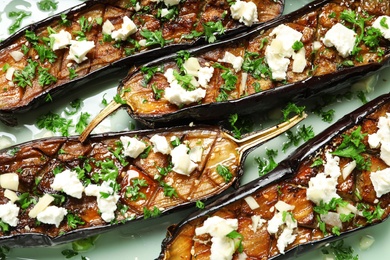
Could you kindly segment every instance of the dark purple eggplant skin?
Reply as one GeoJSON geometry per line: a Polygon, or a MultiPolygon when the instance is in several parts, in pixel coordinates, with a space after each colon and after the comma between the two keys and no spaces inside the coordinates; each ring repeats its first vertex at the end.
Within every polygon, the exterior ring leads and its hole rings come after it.
{"type": "MultiPolygon", "coordinates": [[[[240,200],[264,188],[275,184],[287,179],[292,178],[297,171],[300,165],[317,151],[321,147],[327,144],[334,138],[340,135],[352,127],[363,121],[365,117],[384,105],[390,102],[390,93],[380,96],[352,112],[346,115],[312,139],[301,146],[284,160],[279,163],[277,167],[266,175],[259,178],[220,198],[208,205],[203,209],[193,213],[176,225],[168,227],[166,238],[162,241],[161,252],[157,259],[164,259],[164,251],[167,246],[180,232],[181,227],[192,221],[209,215],[228,205],[240,200]]],[[[282,254],[275,256],[269,259],[289,259],[294,258],[298,255],[320,248],[329,243],[343,238],[352,234],[357,231],[379,224],[387,220],[388,216],[380,222],[376,222],[363,227],[358,227],[354,229],[343,232],[338,236],[332,235],[310,243],[298,245],[282,254]]]]}
{"type": "MultiPolygon", "coordinates": [[[[157,57],[168,55],[184,49],[188,49],[196,46],[209,44],[203,36],[196,38],[192,43],[176,44],[168,44],[160,48],[152,48],[118,60],[108,65],[89,73],[85,76],[71,80],[61,85],[49,90],[43,92],[26,105],[10,109],[0,109],[0,121],[9,126],[17,126],[17,120],[15,115],[28,112],[46,103],[45,99],[49,93],[53,99],[61,98],[67,92],[77,89],[93,79],[102,78],[106,75],[115,76],[122,79],[131,66],[138,66],[142,63],[154,60],[157,57]]],[[[62,14],[71,15],[82,11],[96,4],[105,4],[110,2],[110,0],[88,0],[83,3],[40,21],[29,25],[21,29],[0,43],[0,49],[4,48],[10,45],[15,39],[24,35],[26,30],[34,31],[38,28],[48,25],[54,21],[59,20],[62,14]]],[[[233,36],[247,31],[249,28],[241,24],[238,27],[228,30],[222,35],[217,36],[218,40],[228,39],[233,36]]],[[[284,6],[284,0],[277,0],[282,8],[281,12],[283,12],[284,6]]],[[[253,25],[255,27],[261,23],[253,25]]]]}
{"type": "MultiPolygon", "coordinates": [[[[304,80],[263,91],[240,98],[221,102],[215,102],[204,104],[200,104],[180,109],[174,112],[162,115],[141,115],[136,113],[128,106],[125,107],[129,115],[143,124],[149,127],[160,127],[166,125],[172,125],[183,121],[205,122],[227,117],[230,114],[237,113],[241,115],[245,115],[268,110],[290,102],[297,102],[314,98],[317,96],[329,93],[333,93],[349,86],[353,83],[363,78],[371,75],[390,65],[390,43],[388,48],[385,52],[381,61],[370,63],[366,65],[354,67],[343,67],[333,73],[320,76],[312,76],[304,80]]],[[[331,0],[316,0],[306,5],[301,9],[268,22],[245,33],[240,34],[233,38],[205,46],[199,46],[188,50],[192,56],[197,56],[214,49],[223,48],[224,45],[242,40],[248,39],[278,25],[290,22],[310,12],[314,9],[326,5],[331,0]]],[[[168,62],[174,62],[176,55],[170,55],[145,64],[142,66],[153,67],[168,62]]],[[[131,72],[120,84],[118,88],[118,94],[123,93],[124,81],[139,71],[138,69],[131,72]]]]}
{"type": "MultiPolygon", "coordinates": [[[[0,237],[0,246],[19,247],[29,247],[52,246],[67,243],[107,232],[121,227],[130,225],[135,222],[142,221],[146,221],[143,216],[139,216],[126,222],[121,222],[113,224],[107,223],[107,225],[82,228],[68,231],[61,235],[54,237],[48,235],[35,233],[25,233],[21,234],[4,236],[0,237]]],[[[170,131],[182,131],[194,129],[194,127],[184,126],[166,128],[137,130],[121,132],[111,132],[100,134],[91,135],[86,144],[97,142],[109,138],[118,138],[126,133],[135,136],[145,136],[170,131]]],[[[217,195],[213,195],[201,200],[212,201],[226,193],[232,190],[231,187],[237,190],[240,184],[240,179],[244,172],[244,163],[249,153],[263,143],[258,143],[257,145],[243,152],[242,156],[237,169],[236,177],[225,191],[217,195]]],[[[18,149],[19,147],[34,146],[31,144],[38,142],[45,142],[46,140],[71,141],[79,144],[78,136],[73,136],[71,137],[54,137],[41,139],[27,142],[0,150],[0,154],[6,153],[11,150],[18,149]]],[[[162,210],[160,216],[168,215],[189,208],[195,208],[196,201],[190,201],[179,204],[180,205],[162,210]]],[[[198,125],[195,129],[200,131],[202,130],[216,130],[228,132],[217,126],[202,125],[198,125]]]]}

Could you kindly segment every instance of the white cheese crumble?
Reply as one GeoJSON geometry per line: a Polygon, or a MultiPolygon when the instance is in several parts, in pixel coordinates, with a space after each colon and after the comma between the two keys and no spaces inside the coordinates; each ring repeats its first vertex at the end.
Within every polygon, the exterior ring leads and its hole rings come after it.
{"type": "Polygon", "coordinates": [[[49,206],[44,210],[37,214],[37,220],[43,223],[48,224],[53,224],[57,227],[59,227],[60,224],[64,218],[65,215],[67,215],[67,211],[65,208],[54,206],[49,206]]]}
{"type": "Polygon", "coordinates": [[[117,41],[125,41],[130,35],[135,33],[137,30],[137,28],[135,24],[129,17],[125,16],[123,18],[123,22],[121,28],[112,32],[111,35],[112,38],[117,41]]]}
{"type": "Polygon", "coordinates": [[[382,34],[383,37],[387,39],[390,39],[390,16],[379,16],[374,22],[372,26],[373,27],[380,30],[382,34]],[[381,25],[381,22],[385,24],[383,25],[387,24],[387,28],[381,25]]]}
{"type": "Polygon", "coordinates": [[[325,204],[326,203],[330,202],[332,198],[338,198],[339,196],[337,193],[336,184],[337,186],[337,180],[341,173],[339,165],[339,157],[335,156],[334,158],[330,153],[326,152],[326,163],[324,166],[324,173],[319,173],[313,177],[309,181],[309,186],[306,192],[307,198],[312,201],[316,204],[319,205],[322,200],[325,204]]]}
{"type": "Polygon", "coordinates": [[[238,229],[238,219],[224,219],[217,216],[213,216],[205,220],[202,226],[195,229],[195,234],[200,235],[208,233],[212,236],[211,240],[212,244],[210,250],[211,251],[210,260],[231,260],[234,253],[235,249],[234,241],[226,236],[228,234],[233,231],[238,229]]]}
{"type": "Polygon", "coordinates": [[[137,158],[146,148],[146,144],[143,142],[133,137],[123,136],[121,136],[120,139],[123,145],[123,154],[126,156],[133,158],[137,158]]]}
{"type": "Polygon", "coordinates": [[[88,59],[86,56],[88,52],[94,48],[95,46],[94,41],[89,41],[83,40],[85,41],[79,41],[71,40],[71,44],[69,50],[69,54],[67,57],[68,60],[73,60],[77,63],[80,63],[88,59]]]}
{"type": "Polygon", "coordinates": [[[329,47],[333,47],[334,46],[339,53],[343,58],[345,58],[351,54],[355,44],[356,38],[357,36],[355,31],[351,29],[348,28],[340,23],[338,23],[332,27],[325,35],[325,36],[322,40],[325,46],[329,47]]]}
{"type": "MultiPolygon", "coordinates": [[[[183,88],[174,77],[172,68],[169,68],[164,74],[170,84],[170,87],[166,88],[164,92],[164,98],[169,101],[169,102],[178,106],[185,104],[189,104],[200,101],[200,100],[204,98],[206,94],[206,90],[205,90],[201,88],[196,88],[195,90],[189,91],[183,88]]],[[[195,86],[199,85],[198,84],[198,83],[195,78],[194,78],[192,82],[191,83],[195,86]]]]}
{"type": "Polygon", "coordinates": [[[290,63],[290,58],[292,57],[298,59],[295,65],[295,69],[297,72],[306,66],[306,59],[303,63],[302,58],[303,53],[296,55],[292,47],[296,41],[300,41],[302,37],[302,33],[295,30],[288,26],[282,24],[277,27],[271,32],[270,36],[275,36],[271,43],[266,47],[265,57],[266,61],[272,72],[272,76],[274,80],[280,81],[286,79],[288,66],[290,63]]]}
{"type": "Polygon", "coordinates": [[[117,193],[113,194],[113,189],[110,185],[111,182],[104,181],[100,186],[93,184],[88,185],[85,189],[85,194],[88,196],[96,196],[97,198],[97,202],[100,213],[101,211],[101,216],[104,221],[109,222],[110,222],[115,219],[115,213],[114,213],[117,208],[117,203],[120,197],[117,193]],[[105,193],[110,194],[107,198],[102,197],[101,193],[105,193]]]}
{"type": "MultiPolygon", "coordinates": [[[[205,66],[206,67],[201,67],[199,62],[197,58],[193,57],[189,57],[184,63],[183,66],[186,71],[186,75],[187,74],[198,78],[197,83],[201,86],[205,88],[209,85],[208,84],[212,77],[214,72],[214,68],[205,66]]],[[[167,75],[168,82],[171,83],[174,79],[173,72],[172,70],[172,75],[167,75]]]]}
{"type": "Polygon", "coordinates": [[[164,0],[165,5],[169,7],[170,6],[178,5],[180,2],[180,0],[164,0]]]}
{"type": "Polygon", "coordinates": [[[8,189],[16,191],[18,191],[19,183],[19,175],[15,173],[5,173],[0,175],[0,187],[5,188],[3,189],[8,189]]]}
{"type": "Polygon", "coordinates": [[[170,144],[164,136],[161,136],[157,134],[154,134],[150,139],[150,141],[153,145],[153,152],[157,153],[158,152],[162,153],[163,154],[169,154],[171,150],[170,144]]]}
{"type": "Polygon", "coordinates": [[[17,62],[19,62],[24,56],[24,54],[20,51],[14,51],[10,52],[11,57],[17,62]]]}
{"type": "Polygon", "coordinates": [[[80,180],[79,180],[77,172],[66,169],[66,170],[60,173],[56,174],[52,184],[50,185],[52,189],[58,191],[62,191],[68,195],[76,198],[81,199],[83,191],[84,191],[84,187],[80,180]]]}
{"type": "Polygon", "coordinates": [[[15,192],[11,190],[7,189],[5,189],[4,193],[4,197],[8,198],[13,204],[15,201],[19,200],[19,198],[15,192]]]}
{"type": "Polygon", "coordinates": [[[188,152],[188,148],[185,144],[181,144],[177,146],[171,151],[172,162],[173,166],[172,170],[176,172],[177,173],[188,176],[196,169],[197,165],[197,164],[192,161],[190,156],[188,152]]]}
{"type": "Polygon", "coordinates": [[[293,232],[298,226],[297,222],[288,211],[292,210],[296,207],[286,203],[282,201],[278,201],[275,205],[275,207],[278,211],[275,214],[272,219],[268,221],[267,230],[269,234],[276,234],[279,230],[282,225],[283,227],[282,233],[278,237],[277,243],[277,247],[280,253],[284,254],[286,246],[294,242],[297,235],[293,232]],[[279,209],[282,210],[284,211],[279,211],[279,209]]]}
{"type": "Polygon", "coordinates": [[[378,126],[378,130],[375,134],[368,135],[368,142],[371,148],[375,149],[380,147],[380,157],[386,164],[390,166],[390,113],[386,113],[386,116],[383,116],[379,118],[377,128],[378,126]]]}
{"type": "Polygon", "coordinates": [[[236,72],[240,71],[244,60],[243,58],[239,56],[235,56],[235,55],[227,51],[226,51],[224,55],[223,59],[220,59],[217,61],[221,62],[230,63],[233,67],[235,71],[236,72]]]}
{"type": "Polygon", "coordinates": [[[353,161],[349,163],[343,167],[342,171],[342,175],[344,180],[347,179],[347,178],[353,171],[356,167],[357,165],[356,161],[353,161]]]}
{"type": "Polygon", "coordinates": [[[390,168],[385,168],[387,169],[377,171],[375,172],[371,172],[370,177],[370,178],[374,187],[375,192],[377,197],[380,198],[381,196],[390,192],[390,168]]]}
{"type": "Polygon", "coordinates": [[[14,227],[17,226],[17,225],[19,221],[18,217],[19,211],[20,210],[18,206],[13,203],[9,201],[5,204],[0,205],[0,220],[7,224],[14,227]]]}
{"type": "Polygon", "coordinates": [[[102,28],[102,32],[105,34],[111,35],[112,32],[115,28],[111,21],[109,20],[107,20],[103,23],[102,28]]]}
{"type": "Polygon", "coordinates": [[[261,216],[256,215],[252,215],[254,216],[251,216],[252,223],[250,228],[253,232],[257,232],[258,228],[260,228],[263,224],[267,222],[267,221],[261,218],[261,216]]]}
{"type": "Polygon", "coordinates": [[[51,46],[53,51],[60,49],[66,48],[71,44],[71,40],[72,38],[70,33],[64,30],[62,30],[58,33],[57,33],[49,35],[50,38],[53,39],[52,43],[54,44],[51,46]]]}
{"type": "Polygon", "coordinates": [[[251,2],[247,2],[238,0],[232,5],[231,5],[230,9],[232,18],[239,21],[239,22],[243,23],[247,26],[252,26],[254,22],[258,22],[258,16],[257,7],[255,3],[251,2]]]}
{"type": "Polygon", "coordinates": [[[6,76],[5,77],[8,81],[12,81],[14,73],[16,69],[13,67],[9,67],[6,72],[6,76]]]}

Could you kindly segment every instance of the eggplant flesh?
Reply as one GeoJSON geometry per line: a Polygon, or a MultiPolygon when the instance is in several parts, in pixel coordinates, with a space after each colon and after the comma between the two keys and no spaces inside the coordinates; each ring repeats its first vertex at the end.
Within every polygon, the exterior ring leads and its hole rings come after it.
{"type": "MultiPolygon", "coordinates": [[[[204,30],[203,25],[209,22],[221,22],[225,30],[225,35],[217,35],[218,38],[227,37],[246,30],[247,26],[231,17],[230,6],[227,1],[212,1],[208,0],[200,1],[188,0],[168,8],[162,3],[147,0],[139,2],[139,9],[128,1],[98,0],[90,0],[75,7],[24,28],[0,43],[0,66],[4,69],[0,75],[0,121],[13,126],[17,123],[14,117],[14,113],[22,113],[41,105],[49,95],[53,98],[63,95],[67,91],[85,84],[88,80],[114,72],[121,74],[120,70],[124,67],[130,67],[157,57],[206,42],[202,34],[204,30]],[[78,62],[68,59],[69,48],[61,48],[52,52],[49,34],[60,32],[62,30],[69,32],[73,40],[84,40],[94,42],[94,48],[87,53],[85,60],[78,62]],[[130,17],[138,29],[125,40],[114,40],[104,33],[102,29],[105,22],[109,20],[113,26],[112,31],[120,30],[125,16],[130,17]],[[161,8],[172,12],[172,16],[161,16],[161,8]],[[141,35],[146,32],[155,34],[149,36],[141,35]],[[7,76],[8,68],[15,71],[7,76]],[[10,54],[17,52],[16,59],[10,54]],[[186,35],[194,35],[191,37],[181,37],[186,35]],[[199,34],[190,34],[197,31],[199,34]],[[140,41],[146,43],[140,45],[140,41]]],[[[258,20],[255,25],[259,24],[279,16],[283,10],[283,1],[259,0],[254,2],[257,8],[258,20]]]]}
{"type": "MultiPolygon", "coordinates": [[[[200,96],[196,101],[173,101],[166,97],[167,89],[173,89],[173,84],[168,81],[167,71],[173,69],[181,76],[188,76],[191,72],[183,72],[181,64],[185,58],[178,59],[178,55],[171,55],[149,63],[132,72],[123,80],[118,88],[118,92],[127,103],[127,111],[134,118],[149,126],[178,122],[185,119],[205,121],[220,118],[232,113],[246,114],[266,110],[290,101],[294,102],[312,97],[321,93],[330,93],[340,89],[359,79],[383,68],[389,65],[389,41],[379,35],[376,44],[372,45],[367,39],[373,23],[378,17],[390,14],[390,8],[388,4],[381,1],[338,1],[321,0],[315,1],[292,13],[278,18],[254,29],[249,32],[215,44],[189,49],[189,55],[197,59],[200,67],[214,68],[212,76],[204,90],[204,97],[200,96]],[[285,58],[289,61],[285,80],[272,78],[276,73],[270,69],[266,55],[267,50],[275,41],[275,28],[285,25],[302,34],[300,41],[303,47],[292,55],[297,55],[300,51],[304,52],[306,66],[301,72],[296,72],[293,58],[285,58]],[[355,31],[358,39],[355,48],[356,52],[345,57],[334,47],[326,47],[322,40],[327,32],[338,22],[355,31]],[[345,17],[345,13],[356,15],[356,21],[364,19],[364,31],[345,17]],[[232,67],[234,62],[225,60],[227,52],[244,60],[237,68],[232,67]],[[151,78],[145,68],[160,68],[151,78]],[[364,8],[365,12],[358,12],[364,8]]],[[[177,76],[179,84],[183,84],[177,76]]]]}
{"type": "MultiPolygon", "coordinates": [[[[348,235],[356,231],[382,222],[387,219],[390,213],[390,190],[377,188],[377,184],[386,186],[383,179],[379,183],[374,175],[382,171],[388,171],[390,162],[383,158],[383,148],[371,146],[368,140],[380,130],[380,121],[387,117],[390,110],[390,94],[386,94],[374,100],[344,117],[310,141],[300,147],[269,174],[250,183],[208,205],[204,210],[196,212],[178,224],[168,228],[167,235],[162,244],[162,250],[158,259],[209,259],[211,255],[212,238],[209,233],[201,232],[206,220],[213,218],[232,219],[237,221],[237,225],[226,230],[226,234],[233,229],[241,235],[242,252],[235,251],[232,259],[241,259],[240,256],[249,259],[289,259],[303,253],[317,248],[348,235]],[[326,195],[314,196],[315,179],[321,175],[327,176],[320,184],[319,193],[332,195],[332,191],[327,189],[329,180],[334,179],[333,187],[335,192],[331,197],[336,199],[327,202],[322,200],[326,195]],[[342,144],[348,144],[348,140],[358,141],[355,148],[360,147],[356,157],[351,158],[353,149],[341,156],[342,144]],[[348,175],[344,171],[350,163],[360,161],[356,158],[362,159],[362,167],[349,168],[348,175]],[[275,218],[280,213],[284,218],[276,229],[272,228],[275,218]],[[291,234],[292,240],[283,245],[284,231],[291,234]],[[330,162],[338,156],[336,167],[331,167],[330,162]],[[280,202],[288,203],[287,207],[280,206],[280,202]],[[291,228],[291,221],[297,224],[291,228]],[[289,227],[293,231],[286,231],[289,227]]],[[[232,250],[220,246],[220,250],[232,250]]],[[[235,243],[240,236],[235,235],[235,243]]]]}
{"type": "MultiPolygon", "coordinates": [[[[13,204],[19,206],[18,222],[13,226],[1,218],[0,244],[12,246],[32,246],[53,245],[67,242],[103,232],[121,225],[145,218],[154,217],[171,212],[175,209],[195,204],[196,200],[207,199],[224,191],[237,181],[242,173],[242,166],[239,161],[238,145],[233,141],[225,137],[224,132],[219,127],[182,127],[154,130],[145,130],[92,136],[87,143],[80,143],[76,137],[68,138],[51,138],[28,142],[0,151],[0,206],[10,203],[12,197],[7,195],[10,191],[19,197],[13,204]],[[41,222],[31,215],[36,203],[47,194],[56,198],[50,205],[65,209],[67,213],[58,226],[45,222],[41,222]],[[76,172],[84,188],[79,198],[66,187],[60,188],[53,186],[58,174],[62,174],[67,171],[76,172]],[[195,159],[191,159],[193,165],[189,173],[176,167],[173,161],[174,146],[170,144],[171,139],[186,150],[192,149],[195,159]],[[126,136],[135,138],[145,145],[140,155],[124,155],[127,144],[122,138],[126,136]],[[154,136],[158,136],[166,141],[173,153],[163,154],[160,150],[154,151],[154,144],[150,139],[154,136]],[[111,219],[104,216],[105,212],[101,198],[114,201],[111,219]],[[105,183],[111,186],[105,191],[100,189],[101,194],[87,195],[88,185],[103,187],[105,183]],[[5,176],[17,175],[18,183],[16,190],[10,186],[9,181],[3,181],[5,176]],[[228,179],[218,172],[217,167],[223,167],[230,175],[228,179]],[[4,230],[4,225],[9,226],[4,230]]],[[[70,176],[65,182],[71,182],[70,176]]],[[[80,185],[73,182],[73,186],[80,185]]]]}

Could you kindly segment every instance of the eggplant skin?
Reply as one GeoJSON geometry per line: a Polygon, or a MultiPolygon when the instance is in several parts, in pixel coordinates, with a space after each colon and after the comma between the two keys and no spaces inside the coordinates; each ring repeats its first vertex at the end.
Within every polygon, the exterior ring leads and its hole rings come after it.
{"type": "MultiPolygon", "coordinates": [[[[26,199],[13,202],[20,208],[17,226],[10,226],[8,231],[0,229],[0,244],[15,247],[48,246],[69,242],[104,232],[146,218],[170,213],[189,206],[194,206],[197,200],[206,200],[223,192],[237,182],[242,174],[242,167],[237,149],[237,143],[227,138],[224,132],[218,127],[207,126],[189,127],[180,127],[94,135],[85,143],[80,143],[76,137],[65,138],[61,137],[50,138],[32,141],[0,151],[0,176],[9,173],[18,174],[19,184],[15,194],[26,199]],[[150,140],[156,133],[170,142],[171,138],[179,140],[182,146],[201,152],[196,167],[188,176],[177,173],[170,155],[166,155],[152,149],[153,144],[150,140]],[[49,204],[67,209],[68,213],[57,227],[51,224],[41,223],[35,218],[30,218],[29,214],[35,203],[28,204],[22,209],[24,202],[37,201],[46,194],[65,199],[49,204]],[[92,183],[101,187],[107,178],[118,185],[114,192],[119,196],[114,213],[115,218],[110,221],[104,218],[96,196],[86,194],[86,187],[92,183]],[[72,196],[51,186],[55,178],[55,174],[59,174],[67,170],[76,171],[85,188],[79,199],[72,196]],[[136,138],[145,144],[145,148],[141,154],[134,158],[123,155],[123,141],[119,138],[124,136],[136,138]],[[226,178],[218,170],[218,166],[225,167],[230,174],[230,178],[226,178]],[[68,219],[70,217],[79,220],[75,223],[68,219]]],[[[7,204],[10,198],[5,195],[6,188],[0,186],[0,205],[7,204]]]]}
{"type": "Polygon", "coordinates": [[[341,1],[317,0],[290,14],[283,16],[252,29],[247,33],[239,35],[231,39],[205,46],[199,46],[188,50],[191,57],[197,58],[201,66],[214,67],[214,71],[207,87],[205,97],[196,102],[180,105],[172,104],[161,93],[172,86],[163,74],[169,69],[179,70],[180,66],[176,60],[178,55],[170,55],[145,64],[127,76],[120,84],[118,92],[128,104],[127,110],[130,116],[150,127],[176,123],[182,120],[197,121],[205,121],[218,119],[234,113],[247,114],[266,110],[290,102],[295,102],[307,99],[317,95],[334,92],[343,88],[360,79],[388,66],[390,56],[389,41],[381,37],[374,52],[363,40],[356,46],[359,50],[358,54],[343,58],[334,47],[327,47],[321,42],[326,33],[335,24],[342,23],[351,28],[357,28],[341,18],[343,13],[351,11],[357,12],[363,5],[367,5],[367,14],[370,18],[365,20],[365,35],[376,18],[390,13],[389,6],[379,1],[341,1]],[[280,25],[285,25],[303,34],[301,40],[305,52],[306,66],[302,72],[294,72],[292,58],[286,73],[286,79],[278,81],[273,79],[268,73],[269,69],[266,58],[266,51],[273,41],[274,37],[271,32],[280,25]],[[227,51],[244,60],[241,70],[237,71],[230,63],[222,61],[227,51]],[[155,73],[153,77],[145,85],[143,67],[164,67],[163,71],[155,73]],[[232,89],[224,91],[223,86],[227,83],[225,75],[227,71],[236,76],[236,82],[232,89]],[[223,98],[222,92],[226,92],[227,97],[223,98]],[[220,64],[228,69],[221,69],[220,64]],[[160,93],[156,95],[156,87],[160,93]]]}
{"type": "MultiPolygon", "coordinates": [[[[123,69],[151,60],[157,56],[161,56],[194,46],[205,43],[205,37],[197,35],[191,38],[182,38],[181,36],[189,34],[193,31],[204,32],[202,24],[220,21],[225,29],[225,34],[216,36],[221,39],[246,31],[247,27],[230,17],[230,6],[227,1],[220,1],[216,2],[209,0],[199,1],[191,0],[183,1],[177,6],[170,8],[178,12],[171,19],[159,18],[159,10],[164,7],[164,3],[158,3],[147,1],[140,1],[141,7],[139,11],[127,1],[101,0],[90,0],[70,9],[24,28],[0,43],[0,66],[7,64],[18,73],[27,67],[29,63],[38,63],[28,85],[24,85],[15,79],[15,72],[12,81],[8,80],[5,72],[0,74],[0,120],[9,125],[17,124],[14,114],[26,112],[43,104],[48,95],[54,98],[59,97],[69,90],[78,88],[92,79],[114,73],[118,76],[124,76],[123,69]],[[39,37],[48,37],[50,32],[46,31],[49,26],[58,34],[62,29],[70,33],[73,39],[78,36],[94,42],[95,48],[87,53],[87,59],[79,63],[67,59],[70,48],[64,48],[54,51],[56,58],[47,59],[45,55],[41,55],[43,48],[52,48],[40,38],[37,43],[31,37],[26,37],[26,33],[33,32],[39,37]],[[124,41],[115,41],[102,33],[102,26],[108,19],[118,31],[121,26],[124,16],[130,17],[138,29],[124,41]],[[146,45],[140,45],[138,41],[147,39],[147,36],[141,34],[145,31],[161,33],[160,41],[152,43],[146,41],[146,45]],[[14,51],[25,52],[21,60],[16,61],[9,54],[14,51]],[[41,74],[45,75],[50,73],[55,79],[44,82],[39,79],[41,74]],[[46,68],[46,73],[40,72],[39,67],[46,68]],[[65,15],[65,21],[61,15],[65,15]]],[[[258,9],[258,21],[254,26],[279,16],[283,10],[284,4],[283,0],[274,1],[270,0],[254,1],[258,9]]]]}
{"type": "MultiPolygon", "coordinates": [[[[289,259],[303,253],[320,247],[326,244],[346,236],[356,231],[385,221],[390,213],[390,193],[377,196],[375,189],[370,178],[371,172],[382,170],[390,167],[379,157],[380,148],[371,148],[368,144],[368,136],[363,136],[362,142],[366,148],[362,155],[366,161],[370,161],[368,168],[356,168],[344,179],[342,175],[338,177],[336,188],[338,196],[344,201],[354,206],[358,211],[352,214],[353,218],[343,221],[339,230],[340,234],[333,230],[334,226],[327,222],[325,234],[319,223],[319,213],[313,210],[316,204],[306,197],[306,193],[309,182],[312,178],[323,172],[323,165],[313,167],[313,162],[320,158],[325,161],[325,152],[333,152],[341,145],[345,136],[349,136],[359,129],[363,135],[375,134],[378,130],[378,119],[390,112],[390,94],[386,94],[375,99],[344,117],[311,140],[300,147],[269,174],[243,186],[237,190],[220,198],[202,210],[192,214],[181,222],[168,228],[167,235],[162,244],[162,251],[157,259],[191,259],[195,257],[202,259],[210,256],[210,235],[195,235],[195,229],[203,225],[206,219],[215,216],[232,219],[238,219],[238,231],[242,236],[243,252],[251,259],[289,259]],[[277,236],[271,235],[267,230],[268,221],[277,213],[274,206],[279,200],[295,207],[290,212],[297,223],[297,227],[293,233],[297,235],[294,241],[286,246],[284,254],[280,253],[277,246],[277,236]],[[263,225],[258,227],[256,232],[251,230],[253,222],[250,218],[255,215],[259,216],[266,221],[263,225]],[[258,203],[259,207],[252,207],[243,199],[251,197],[258,203]]],[[[342,168],[353,160],[349,158],[340,156],[339,167],[342,168]]],[[[238,256],[237,252],[233,256],[233,260],[238,256]]],[[[278,236],[283,232],[279,229],[278,236]]],[[[330,208],[329,212],[336,212],[330,208]]]]}

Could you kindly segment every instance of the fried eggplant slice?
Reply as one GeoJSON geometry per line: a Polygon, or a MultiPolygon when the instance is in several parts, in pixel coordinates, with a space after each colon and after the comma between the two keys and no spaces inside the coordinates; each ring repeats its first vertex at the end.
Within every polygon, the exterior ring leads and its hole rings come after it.
{"type": "Polygon", "coordinates": [[[213,202],[203,210],[194,213],[177,225],[170,226],[163,244],[159,259],[286,259],[293,258],[302,253],[319,247],[356,231],[382,222],[389,217],[390,209],[390,186],[388,180],[390,176],[390,162],[387,149],[390,126],[390,93],[377,98],[364,106],[345,116],[333,125],[299,148],[270,173],[213,202]]]}
{"type": "Polygon", "coordinates": [[[0,120],[11,125],[16,124],[13,114],[25,112],[42,104],[48,95],[54,98],[70,90],[79,87],[92,78],[119,71],[124,67],[130,67],[163,55],[203,43],[214,42],[218,38],[227,37],[245,31],[247,27],[259,24],[279,16],[283,10],[283,1],[261,0],[249,2],[239,1],[231,4],[227,1],[194,0],[176,1],[152,1],[148,0],[136,1],[90,0],[64,12],[24,28],[0,43],[0,66],[4,69],[0,74],[0,120]]]}
{"type": "Polygon", "coordinates": [[[250,32],[216,44],[191,49],[187,52],[180,52],[146,64],[128,75],[118,87],[118,93],[122,98],[122,102],[106,109],[114,110],[121,106],[126,106],[128,113],[134,118],[149,126],[173,123],[186,119],[204,121],[222,118],[231,113],[243,114],[266,110],[289,101],[295,102],[322,93],[329,93],[338,90],[363,77],[389,65],[390,38],[386,36],[387,21],[390,23],[390,6],[380,1],[372,1],[334,0],[318,0],[310,3],[301,9],[256,28],[250,32]]]}
{"type": "Polygon", "coordinates": [[[207,126],[201,127],[180,127],[117,133],[108,133],[91,137],[88,142],[80,143],[77,137],[63,138],[51,138],[28,142],[0,151],[0,244],[12,246],[30,246],[51,245],[68,242],[103,232],[127,223],[146,218],[157,217],[194,204],[199,200],[208,199],[221,193],[233,185],[237,186],[242,173],[243,162],[250,151],[266,141],[282,133],[304,119],[306,115],[302,115],[271,128],[256,132],[242,139],[237,140],[218,127],[207,126]]]}

